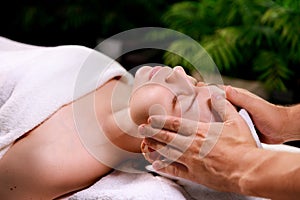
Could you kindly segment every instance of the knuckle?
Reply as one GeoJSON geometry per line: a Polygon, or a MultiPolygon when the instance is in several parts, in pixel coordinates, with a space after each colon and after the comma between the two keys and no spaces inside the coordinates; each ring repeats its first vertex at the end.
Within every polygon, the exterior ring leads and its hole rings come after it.
{"type": "Polygon", "coordinates": [[[186,155],[182,154],[179,159],[181,159],[179,160],[183,163],[189,164],[191,160],[189,156],[184,156],[186,155]]]}
{"type": "Polygon", "coordinates": [[[172,175],[177,176],[178,176],[179,172],[179,171],[176,166],[173,165],[169,165],[167,168],[167,172],[172,175]]]}
{"type": "Polygon", "coordinates": [[[170,142],[172,140],[170,135],[168,131],[164,130],[161,131],[161,136],[162,140],[167,141],[165,142],[170,142]]]}
{"type": "Polygon", "coordinates": [[[227,106],[231,106],[232,104],[228,101],[226,99],[225,104],[226,108],[227,106]]]}
{"type": "Polygon", "coordinates": [[[155,129],[152,128],[147,126],[144,126],[143,130],[143,134],[147,136],[151,136],[150,137],[154,135],[155,135],[156,132],[155,129]]]}
{"type": "Polygon", "coordinates": [[[174,166],[172,167],[173,171],[172,169],[173,172],[172,173],[176,176],[180,175],[179,174],[179,172],[178,167],[174,166]]]}
{"type": "Polygon", "coordinates": [[[200,153],[200,149],[203,143],[203,141],[200,141],[198,138],[197,140],[193,142],[190,146],[189,152],[190,150],[191,154],[192,155],[198,155],[200,153]]]}
{"type": "Polygon", "coordinates": [[[205,138],[205,136],[206,136],[208,131],[206,130],[204,130],[199,127],[198,127],[197,131],[196,129],[195,137],[205,138]]]}
{"type": "Polygon", "coordinates": [[[237,119],[235,120],[229,120],[224,122],[224,124],[225,126],[237,128],[240,124],[241,123],[242,123],[244,122],[237,119]]]}
{"type": "Polygon", "coordinates": [[[180,119],[178,118],[173,118],[172,121],[171,125],[171,129],[175,131],[178,131],[180,127],[180,119]]]}
{"type": "Polygon", "coordinates": [[[167,146],[165,146],[164,153],[167,158],[170,158],[171,157],[171,153],[170,148],[167,144],[167,146]]]}

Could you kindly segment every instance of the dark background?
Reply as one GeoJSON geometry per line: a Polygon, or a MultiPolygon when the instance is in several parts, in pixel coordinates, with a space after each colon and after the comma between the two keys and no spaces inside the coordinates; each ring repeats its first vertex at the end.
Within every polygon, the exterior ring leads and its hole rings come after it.
{"type": "MultiPolygon", "coordinates": [[[[29,0],[23,1],[11,0],[0,6],[0,36],[6,37],[13,40],[34,45],[47,46],[66,45],[70,44],[75,45],[81,45],[94,48],[99,44],[98,40],[108,38],[123,31],[141,27],[163,27],[161,20],[163,13],[173,4],[180,1],[178,0],[112,0],[108,1],[98,0],[29,0]]],[[[151,50],[139,50],[124,55],[118,60],[126,69],[130,69],[138,65],[149,62],[158,63],[163,63],[162,56],[164,52],[157,50],[151,50]]]]}
{"type": "Polygon", "coordinates": [[[109,1],[97,0],[33,0],[21,1],[11,0],[0,6],[0,35],[18,41],[31,44],[45,46],[69,44],[75,44],[82,45],[93,48],[97,45],[97,39],[109,37],[120,32],[134,28],[152,26],[163,26],[160,19],[162,15],[168,7],[179,0],[133,0],[127,1],[123,0],[111,0],[109,1]]]}

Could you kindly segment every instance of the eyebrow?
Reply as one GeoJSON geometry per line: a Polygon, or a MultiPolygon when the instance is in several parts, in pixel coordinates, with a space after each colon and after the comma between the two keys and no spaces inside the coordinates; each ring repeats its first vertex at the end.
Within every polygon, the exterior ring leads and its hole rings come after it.
{"type": "Polygon", "coordinates": [[[175,94],[174,97],[172,100],[172,108],[174,111],[176,104],[177,100],[177,96],[175,94]]]}
{"type": "Polygon", "coordinates": [[[195,94],[192,100],[190,105],[189,106],[186,110],[185,112],[189,111],[192,107],[193,103],[194,103],[197,96],[197,94],[195,94]]]}

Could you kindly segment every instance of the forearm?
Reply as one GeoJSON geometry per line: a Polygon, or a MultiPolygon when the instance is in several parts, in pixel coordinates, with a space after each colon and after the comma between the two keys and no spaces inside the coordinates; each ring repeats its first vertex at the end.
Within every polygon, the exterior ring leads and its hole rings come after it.
{"type": "Polygon", "coordinates": [[[248,195],[263,197],[274,199],[298,199],[300,195],[300,154],[284,152],[278,152],[260,149],[257,149],[245,155],[245,164],[247,163],[244,168],[245,170],[240,180],[241,193],[248,195]]]}

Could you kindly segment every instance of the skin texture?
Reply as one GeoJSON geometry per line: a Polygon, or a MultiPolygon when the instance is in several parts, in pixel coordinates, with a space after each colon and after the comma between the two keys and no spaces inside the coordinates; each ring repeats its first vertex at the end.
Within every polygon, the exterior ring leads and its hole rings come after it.
{"type": "MultiPolygon", "coordinates": [[[[175,67],[173,71],[171,68],[158,66],[154,67],[144,67],[137,71],[135,78],[135,82],[130,101],[131,115],[134,122],[139,125],[139,124],[146,123],[149,116],[152,115],[168,115],[180,117],[197,121],[199,120],[207,122],[212,121],[216,121],[218,116],[214,115],[211,110],[210,97],[212,92],[217,92],[222,94],[222,90],[213,85],[209,86],[203,84],[200,86],[196,86],[195,81],[193,81],[189,78],[181,67],[175,67]]],[[[153,151],[143,141],[141,148],[146,159],[151,162],[160,155],[153,151]]]]}
{"type": "MultiPolygon", "coordinates": [[[[247,195],[263,197],[274,199],[297,199],[300,194],[300,186],[299,181],[300,175],[299,154],[284,152],[276,152],[257,148],[248,127],[231,103],[223,97],[219,95],[213,95],[212,102],[212,106],[222,119],[223,122],[215,122],[209,123],[197,122],[172,116],[150,116],[148,124],[140,125],[139,132],[148,138],[144,141],[150,148],[158,151],[165,157],[173,162],[167,162],[160,160],[153,161],[153,167],[159,171],[188,179],[218,190],[225,191],[235,192],[247,195]],[[203,154],[203,146],[211,145],[211,149],[203,154]],[[187,148],[184,144],[188,142],[191,144],[187,148]],[[165,124],[162,130],[161,124],[165,124]],[[194,129],[189,127],[197,127],[194,129]]],[[[299,117],[299,106],[295,106],[288,108],[279,108],[287,111],[278,111],[277,107],[264,101],[256,96],[243,90],[227,87],[226,92],[228,99],[232,99],[236,105],[241,106],[245,102],[246,107],[254,119],[254,122],[259,122],[258,128],[263,131],[264,126],[261,118],[256,119],[254,118],[266,110],[265,108],[275,115],[266,119],[273,121],[267,125],[274,130],[279,132],[279,137],[270,133],[264,133],[264,137],[266,141],[277,142],[278,137],[284,141],[281,127],[277,125],[281,112],[285,112],[289,120],[291,126],[283,128],[289,139],[292,131],[294,133],[292,138],[296,138],[294,131],[299,131],[299,126],[295,120],[290,120],[299,117]],[[253,106],[249,106],[250,101],[253,106]]]]}
{"type": "Polygon", "coordinates": [[[300,126],[296,123],[292,123],[295,119],[299,119],[300,115],[300,105],[297,106],[287,107],[272,104],[246,90],[238,88],[227,87],[227,99],[237,106],[245,108],[250,114],[256,126],[260,133],[260,138],[262,142],[270,144],[278,144],[294,140],[300,140],[300,126]]]}
{"type": "Polygon", "coordinates": [[[170,67],[162,67],[158,66],[156,67],[144,67],[136,72],[133,90],[130,101],[131,115],[132,119],[138,124],[145,123],[150,115],[164,114],[191,119],[197,121],[199,120],[207,122],[217,120],[215,115],[211,111],[210,99],[212,91],[222,94],[222,90],[213,85],[209,86],[206,85],[201,87],[196,86],[195,81],[193,81],[189,78],[181,67],[175,67],[173,71],[170,67]],[[147,101],[144,100],[146,96],[147,101]]]}
{"type": "MultiPolygon", "coordinates": [[[[4,199],[54,199],[67,194],[86,187],[92,184],[101,177],[110,172],[113,164],[117,165],[129,158],[114,151],[113,161],[110,166],[100,162],[91,155],[83,145],[78,134],[72,108],[72,103],[61,108],[40,125],[26,134],[13,145],[3,157],[0,161],[0,196],[4,199]]],[[[117,79],[113,79],[101,87],[94,93],[89,94],[75,102],[80,103],[84,106],[85,100],[91,95],[96,98],[95,113],[104,132],[112,143],[129,152],[140,152],[140,145],[141,139],[132,137],[121,131],[114,122],[109,99],[111,98],[113,89],[119,81],[117,79]]],[[[109,145],[103,145],[102,151],[105,156],[110,151],[109,145]]],[[[91,117],[87,114],[81,117],[88,119],[91,117]]]]}
{"type": "MultiPolygon", "coordinates": [[[[143,138],[135,137],[138,133],[136,124],[132,123],[129,115],[121,115],[122,122],[127,122],[125,129],[129,129],[131,136],[122,128],[116,119],[116,114],[111,105],[114,90],[116,86],[120,87],[121,91],[130,92],[127,87],[118,77],[109,81],[95,91],[69,104],[62,107],[54,113],[49,118],[15,142],[12,146],[0,160],[0,196],[4,199],[55,199],[66,195],[89,186],[111,171],[114,167],[127,160],[135,157],[131,153],[141,153],[140,146],[143,138]],[[78,132],[78,125],[74,113],[73,106],[77,104],[84,111],[88,111],[90,99],[95,99],[94,109],[91,113],[87,112],[82,112],[80,117],[82,129],[90,133],[91,122],[95,114],[99,125],[102,129],[104,136],[110,140],[105,142],[98,138],[97,132],[95,138],[101,144],[97,150],[97,155],[92,154],[82,140],[82,131],[78,132]],[[124,151],[115,151],[111,146],[116,146],[124,151]],[[109,151],[112,156],[107,156],[109,151]]],[[[126,113],[130,109],[136,109],[130,113],[138,118],[143,118],[147,119],[148,116],[135,107],[134,103],[130,108],[126,101],[121,101],[118,105],[119,108],[118,113],[126,113]]],[[[154,99],[161,100],[161,94],[157,87],[151,88],[151,86],[139,89],[144,98],[151,91],[156,91],[152,96],[154,99]]],[[[183,79],[189,80],[188,84],[196,82],[181,71],[183,79]]],[[[140,81],[148,81],[149,76],[139,78],[140,81]]],[[[172,101],[162,105],[169,109],[172,101]]],[[[152,103],[159,104],[164,102],[154,102],[152,103]]],[[[141,106],[142,111],[146,110],[141,106]]],[[[118,97],[122,99],[123,95],[118,97]]],[[[167,96],[168,94],[162,91],[167,96]]]]}
{"type": "MultiPolygon", "coordinates": [[[[131,115],[127,117],[129,122],[131,116],[135,123],[127,125],[133,135],[137,135],[138,131],[136,125],[147,122],[150,115],[149,123],[142,125],[139,129],[140,134],[147,137],[145,143],[162,154],[166,158],[177,161],[169,165],[158,160],[153,163],[155,168],[174,175],[181,176],[219,190],[228,191],[233,191],[245,194],[252,194],[269,197],[270,193],[283,198],[288,197],[285,192],[296,196],[299,186],[295,183],[299,176],[299,156],[290,154],[273,152],[257,149],[247,126],[230,103],[224,100],[224,94],[214,87],[201,84],[195,85],[195,81],[186,75],[182,69],[177,67],[173,70],[158,67],[154,68],[144,67],[137,75],[129,105],[121,105],[125,110],[129,109],[131,115]],[[212,93],[218,93],[218,97],[210,99],[212,93]],[[290,168],[280,165],[280,163],[289,163],[290,168]],[[268,169],[270,173],[265,173],[264,169],[268,169]],[[172,115],[169,119],[166,115],[172,115]],[[291,182],[285,182],[286,178],[291,182]],[[174,96],[176,100],[174,105],[174,96]],[[163,147],[168,144],[167,148],[163,147]],[[165,129],[161,129],[165,125],[165,129]]],[[[121,82],[117,79],[112,79],[94,92],[61,108],[40,125],[18,140],[9,150],[0,161],[0,196],[6,199],[55,199],[86,187],[92,184],[111,170],[111,169],[131,157],[118,152],[111,152],[110,144],[115,145],[128,152],[140,152],[140,145],[142,138],[129,135],[121,129],[116,123],[111,105],[112,93],[115,86],[121,82]],[[110,165],[98,160],[88,152],[79,137],[72,109],[73,103],[79,103],[84,107],[87,99],[92,97],[96,99],[95,112],[99,124],[102,128],[103,132],[110,142],[102,146],[99,153],[104,156],[110,151],[113,155],[110,165]]],[[[242,101],[252,96],[243,96],[238,100],[237,94],[231,93],[229,88],[226,95],[236,100],[236,105],[242,105],[242,101]]],[[[284,131],[289,133],[289,139],[297,137],[291,133],[299,129],[296,125],[287,127],[284,131]]],[[[299,118],[298,113],[292,109],[287,111],[287,115],[292,119],[299,118]]],[[[81,117],[85,118],[84,128],[89,128],[91,116],[87,113],[81,117]]],[[[249,108],[252,116],[260,116],[254,111],[249,108]]],[[[265,133],[265,137],[271,135],[265,133]]]]}

